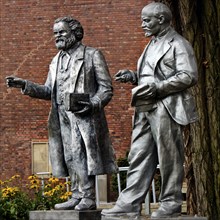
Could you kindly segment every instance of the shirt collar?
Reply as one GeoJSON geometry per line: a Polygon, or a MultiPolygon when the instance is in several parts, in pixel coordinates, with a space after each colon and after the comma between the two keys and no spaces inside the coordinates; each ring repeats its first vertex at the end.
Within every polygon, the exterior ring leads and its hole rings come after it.
{"type": "Polygon", "coordinates": [[[170,31],[171,27],[169,26],[167,27],[160,32],[157,36],[152,38],[152,42],[153,40],[155,42],[160,40],[170,31]]]}

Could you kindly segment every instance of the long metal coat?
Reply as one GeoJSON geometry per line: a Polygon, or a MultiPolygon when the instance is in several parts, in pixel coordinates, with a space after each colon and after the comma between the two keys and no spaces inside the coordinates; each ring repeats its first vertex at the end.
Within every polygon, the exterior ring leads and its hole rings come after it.
{"type": "MultiPolygon", "coordinates": [[[[84,93],[88,93],[92,98],[96,97],[101,102],[99,111],[86,118],[87,122],[85,124],[83,116],[81,120],[77,120],[78,126],[84,140],[85,144],[88,167],[88,175],[95,175],[115,172],[117,168],[115,164],[115,158],[112,146],[110,141],[108,128],[106,118],[105,119],[104,106],[110,101],[113,94],[112,91],[112,87],[111,78],[108,71],[108,68],[103,55],[99,50],[80,44],[76,52],[76,56],[73,61],[72,69],[70,74],[71,84],[70,88],[72,92],[77,91],[78,82],[83,80],[84,89],[84,93]],[[84,130],[84,126],[91,126],[92,132],[88,134],[84,130]]],[[[41,85],[28,81],[27,81],[25,90],[22,92],[25,94],[35,98],[47,99],[51,99],[51,109],[48,120],[49,142],[49,149],[53,175],[58,177],[69,176],[64,158],[63,148],[61,135],[59,118],[57,110],[56,97],[56,78],[59,59],[59,52],[51,62],[47,79],[45,85],[41,85]]]]}

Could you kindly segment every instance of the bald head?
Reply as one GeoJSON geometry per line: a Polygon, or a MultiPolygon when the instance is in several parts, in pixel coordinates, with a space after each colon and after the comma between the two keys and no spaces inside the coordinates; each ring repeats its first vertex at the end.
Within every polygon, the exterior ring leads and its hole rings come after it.
{"type": "Polygon", "coordinates": [[[172,14],[170,9],[169,8],[169,7],[162,3],[156,2],[152,2],[154,3],[151,3],[145,6],[142,10],[142,15],[145,12],[151,12],[153,17],[160,18],[162,15],[164,18],[164,22],[166,23],[170,23],[172,18],[172,14]]]}

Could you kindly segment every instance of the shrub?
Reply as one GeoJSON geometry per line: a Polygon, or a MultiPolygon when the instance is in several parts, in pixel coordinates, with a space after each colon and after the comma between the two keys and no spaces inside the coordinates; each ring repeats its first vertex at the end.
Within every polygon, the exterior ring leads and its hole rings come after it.
{"type": "Polygon", "coordinates": [[[68,199],[69,196],[71,196],[71,192],[66,192],[66,186],[70,182],[66,183],[54,177],[49,178],[45,181],[45,185],[42,187],[40,179],[36,175],[32,175],[28,177],[29,182],[26,186],[25,190],[23,186],[22,188],[21,179],[19,175],[13,175],[9,180],[3,181],[0,180],[0,220],[11,220],[18,219],[20,220],[29,218],[29,211],[34,210],[48,210],[54,207],[55,204],[58,203],[63,202],[68,199]]]}

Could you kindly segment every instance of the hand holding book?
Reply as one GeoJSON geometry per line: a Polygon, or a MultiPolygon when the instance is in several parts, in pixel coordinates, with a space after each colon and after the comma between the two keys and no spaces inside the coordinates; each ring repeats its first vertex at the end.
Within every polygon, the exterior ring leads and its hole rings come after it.
{"type": "Polygon", "coordinates": [[[90,101],[89,94],[79,93],[66,93],[65,96],[65,103],[64,101],[66,111],[71,111],[71,112],[79,114],[88,113],[88,112],[90,108],[90,101]]]}

